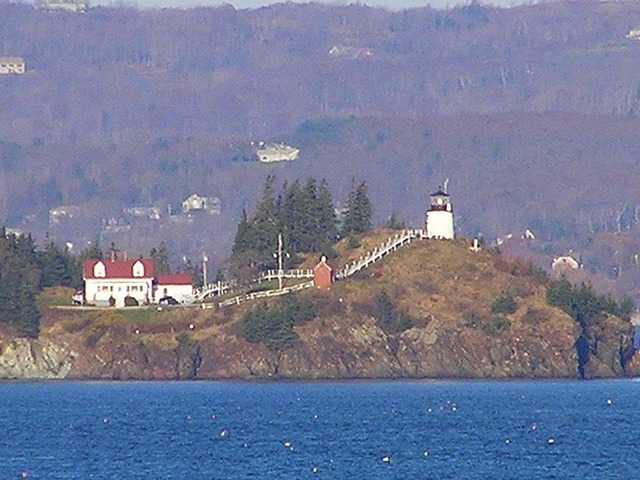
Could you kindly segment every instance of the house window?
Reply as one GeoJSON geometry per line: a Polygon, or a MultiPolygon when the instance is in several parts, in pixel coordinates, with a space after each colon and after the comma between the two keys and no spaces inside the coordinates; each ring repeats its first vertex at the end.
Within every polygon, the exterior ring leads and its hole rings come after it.
{"type": "Polygon", "coordinates": [[[100,261],[95,264],[93,269],[94,277],[104,278],[106,275],[106,269],[104,264],[100,261]]]}
{"type": "Polygon", "coordinates": [[[134,277],[144,277],[145,271],[144,266],[142,262],[138,260],[133,266],[133,272],[132,272],[134,277]]]}
{"type": "Polygon", "coordinates": [[[113,286],[109,286],[109,291],[112,292],[113,292],[113,286]]]}

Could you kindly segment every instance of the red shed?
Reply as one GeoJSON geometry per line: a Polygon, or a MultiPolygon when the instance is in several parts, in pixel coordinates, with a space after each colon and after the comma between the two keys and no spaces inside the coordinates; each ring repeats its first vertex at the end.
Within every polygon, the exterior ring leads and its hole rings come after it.
{"type": "Polygon", "coordinates": [[[331,286],[333,279],[333,271],[331,267],[327,264],[325,255],[324,257],[323,255],[320,261],[314,268],[314,286],[318,288],[328,288],[331,286]]]}

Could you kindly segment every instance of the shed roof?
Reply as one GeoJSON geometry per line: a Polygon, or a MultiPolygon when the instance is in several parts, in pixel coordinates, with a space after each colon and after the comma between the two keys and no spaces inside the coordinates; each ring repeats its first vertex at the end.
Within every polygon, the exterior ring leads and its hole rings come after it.
{"type": "Polygon", "coordinates": [[[187,273],[182,273],[180,274],[164,274],[158,275],[158,285],[187,285],[191,286],[193,283],[192,275],[187,273]]]}

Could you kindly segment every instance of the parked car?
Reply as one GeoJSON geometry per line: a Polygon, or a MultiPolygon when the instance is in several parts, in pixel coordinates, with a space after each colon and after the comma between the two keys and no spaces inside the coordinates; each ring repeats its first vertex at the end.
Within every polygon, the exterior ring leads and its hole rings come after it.
{"type": "Polygon", "coordinates": [[[159,299],[158,303],[164,305],[178,305],[179,303],[174,297],[170,296],[167,295],[159,299]]]}
{"type": "Polygon", "coordinates": [[[77,291],[72,297],[72,304],[75,305],[82,305],[85,303],[84,300],[84,292],[82,291],[77,291]]]}

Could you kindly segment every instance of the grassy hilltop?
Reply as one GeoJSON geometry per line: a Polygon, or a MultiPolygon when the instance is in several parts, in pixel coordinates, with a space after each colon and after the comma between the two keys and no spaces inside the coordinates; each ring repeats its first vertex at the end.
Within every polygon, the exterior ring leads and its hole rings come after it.
{"type": "MultiPolygon", "coordinates": [[[[157,379],[196,378],[334,378],[417,377],[494,378],[609,377],[633,373],[628,368],[631,326],[628,322],[600,311],[588,321],[578,322],[562,309],[548,304],[549,279],[539,271],[521,262],[507,260],[492,249],[471,250],[468,240],[444,241],[416,240],[327,290],[307,289],[292,295],[223,308],[181,308],[158,310],[62,310],[45,306],[41,338],[28,345],[35,364],[49,368],[49,376],[72,378],[157,379]],[[249,318],[260,318],[259,312],[280,323],[255,330],[253,336],[247,335],[249,318]],[[580,338],[584,348],[575,348],[580,338]]],[[[335,247],[339,255],[332,263],[338,268],[387,239],[394,232],[378,230],[359,238],[360,247],[348,249],[346,240],[335,247]]],[[[4,377],[27,375],[17,359],[27,346],[5,338],[0,364],[4,377]]],[[[56,292],[48,292],[41,303],[55,303],[56,292]]],[[[308,258],[305,263],[312,266],[317,259],[308,258]]]]}

